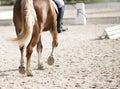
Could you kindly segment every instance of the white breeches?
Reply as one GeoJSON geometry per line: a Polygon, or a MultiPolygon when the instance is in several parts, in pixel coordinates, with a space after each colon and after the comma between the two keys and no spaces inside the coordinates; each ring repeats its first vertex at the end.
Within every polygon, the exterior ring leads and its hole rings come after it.
{"type": "Polygon", "coordinates": [[[60,9],[63,5],[64,7],[64,1],[62,0],[54,0],[58,5],[58,6],[60,9]]]}

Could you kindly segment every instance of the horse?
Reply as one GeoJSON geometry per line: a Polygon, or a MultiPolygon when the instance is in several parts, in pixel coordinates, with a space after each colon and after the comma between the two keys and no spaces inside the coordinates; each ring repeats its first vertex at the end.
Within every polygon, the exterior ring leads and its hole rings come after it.
{"type": "Polygon", "coordinates": [[[41,40],[41,33],[45,31],[49,31],[51,33],[52,37],[52,48],[50,56],[48,57],[48,61],[47,61],[49,65],[52,65],[54,63],[54,59],[53,54],[54,50],[58,45],[58,40],[57,23],[57,14],[55,9],[53,5],[50,0],[16,0],[15,5],[14,3],[13,14],[13,20],[15,28],[16,36],[18,37],[14,38],[14,41],[18,42],[21,55],[19,70],[20,73],[23,74],[27,73],[27,76],[33,76],[32,70],[31,67],[31,58],[33,51],[34,47],[38,48],[37,49],[38,57],[38,69],[43,69],[42,55],[42,51],[43,47],[41,40]],[[26,69],[25,67],[24,56],[24,52],[26,49],[26,69]]]}

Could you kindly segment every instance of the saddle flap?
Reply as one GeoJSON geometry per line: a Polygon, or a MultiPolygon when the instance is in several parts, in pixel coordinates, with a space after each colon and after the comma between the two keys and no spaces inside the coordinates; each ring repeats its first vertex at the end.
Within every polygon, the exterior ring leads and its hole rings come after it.
{"type": "Polygon", "coordinates": [[[53,0],[50,0],[53,5],[55,9],[57,14],[59,13],[58,10],[57,6],[53,0]]]}

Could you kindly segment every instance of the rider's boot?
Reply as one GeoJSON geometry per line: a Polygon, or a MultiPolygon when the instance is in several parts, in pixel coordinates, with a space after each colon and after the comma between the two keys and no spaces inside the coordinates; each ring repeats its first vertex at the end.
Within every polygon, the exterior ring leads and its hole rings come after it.
{"type": "Polygon", "coordinates": [[[63,28],[63,19],[64,11],[65,7],[63,6],[60,8],[58,8],[59,13],[57,19],[57,29],[58,33],[64,32],[65,31],[69,29],[67,28],[63,28]]]}

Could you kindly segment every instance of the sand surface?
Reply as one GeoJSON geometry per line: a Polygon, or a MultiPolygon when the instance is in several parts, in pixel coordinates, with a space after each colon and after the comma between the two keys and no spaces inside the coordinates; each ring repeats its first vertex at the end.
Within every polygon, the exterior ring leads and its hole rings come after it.
{"type": "Polygon", "coordinates": [[[120,39],[113,40],[107,39],[109,40],[93,40],[102,34],[104,30],[104,28],[114,26],[118,24],[86,24],[88,25],[84,25],[66,26],[70,29],[68,31],[63,33],[59,34],[59,46],[56,48],[55,53],[55,62],[53,66],[49,66],[46,62],[51,50],[51,36],[49,32],[43,33],[42,34],[42,40],[44,49],[43,51],[44,69],[45,70],[37,70],[37,53],[35,48],[32,57],[32,61],[31,63],[34,74],[34,76],[32,77],[28,77],[24,75],[19,74],[18,70],[20,57],[19,46],[9,41],[7,41],[11,38],[12,38],[16,37],[14,29],[14,26],[0,26],[0,89],[120,89],[120,39]]]}

